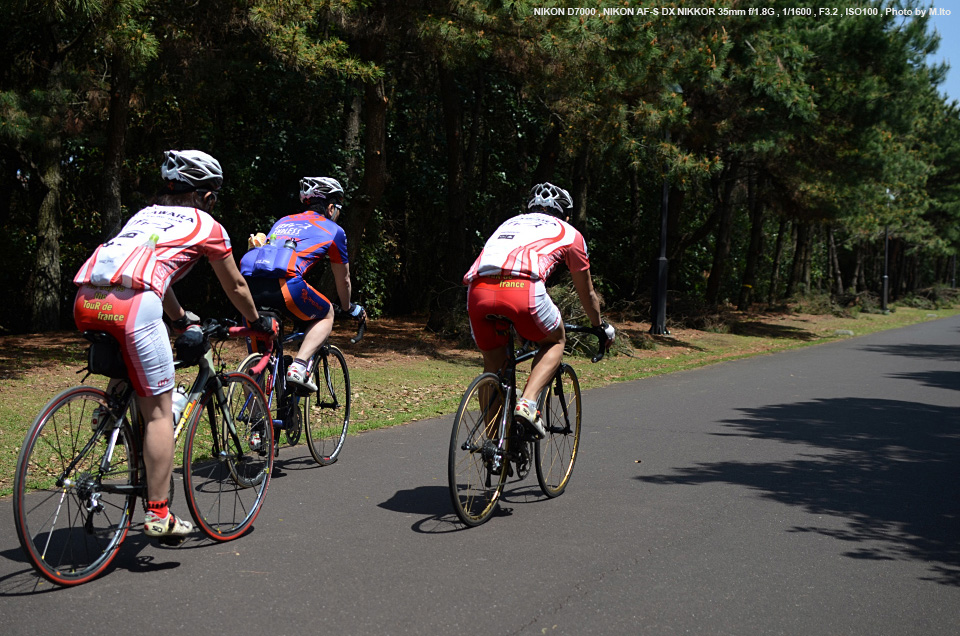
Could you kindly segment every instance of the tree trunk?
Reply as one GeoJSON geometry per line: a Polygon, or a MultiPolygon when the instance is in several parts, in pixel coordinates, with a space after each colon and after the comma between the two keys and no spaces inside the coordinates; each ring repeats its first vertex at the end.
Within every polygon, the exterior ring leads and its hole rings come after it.
{"type": "Polygon", "coordinates": [[[555,179],[554,174],[561,147],[561,131],[562,125],[556,117],[551,117],[550,124],[550,128],[543,143],[539,157],[538,163],[531,177],[531,182],[528,187],[544,182],[549,182],[555,179]]]}
{"type": "Polygon", "coordinates": [[[716,187],[715,205],[719,213],[713,262],[706,289],[705,298],[708,306],[715,307],[719,304],[721,287],[726,273],[726,267],[731,250],[732,230],[734,210],[732,195],[736,182],[736,168],[731,168],[723,182],[716,187]]]}
{"type": "Polygon", "coordinates": [[[828,230],[828,247],[829,257],[833,273],[835,285],[835,295],[842,295],[844,290],[838,255],[836,247],[834,230],[831,226],[828,230]]]}
{"type": "Polygon", "coordinates": [[[781,216],[779,224],[775,246],[769,287],[767,297],[767,301],[768,305],[773,305],[778,297],[780,272],[785,242],[784,241],[784,236],[787,229],[787,219],[781,216]]]}
{"type": "Polygon", "coordinates": [[[359,188],[350,206],[350,212],[345,217],[344,228],[350,240],[348,247],[350,261],[354,262],[359,255],[365,229],[376,208],[380,204],[387,180],[386,145],[386,126],[388,103],[384,84],[382,80],[365,85],[362,115],[364,134],[364,169],[359,188]]]}
{"type": "Polygon", "coordinates": [[[60,328],[60,289],[61,277],[59,240],[61,236],[60,191],[62,182],[61,167],[61,137],[57,134],[48,134],[43,143],[41,153],[40,179],[47,191],[38,211],[37,224],[37,248],[34,272],[30,282],[32,326],[37,331],[52,331],[60,328]]]}
{"type": "Polygon", "coordinates": [[[585,140],[576,157],[574,165],[572,196],[573,200],[573,208],[571,222],[585,237],[589,234],[587,226],[587,197],[589,186],[589,163],[591,151],[591,141],[585,140]]]}
{"type": "Polygon", "coordinates": [[[750,239],[738,302],[738,309],[745,312],[749,309],[755,295],[754,291],[756,287],[756,270],[763,251],[763,226],[764,222],[763,205],[757,191],[759,185],[756,178],[748,180],[748,204],[751,223],[750,239]]]}
{"type": "Polygon", "coordinates": [[[102,197],[102,213],[103,217],[101,231],[102,240],[105,241],[118,234],[122,226],[121,181],[121,172],[125,156],[125,139],[128,126],[128,117],[130,108],[131,82],[129,62],[123,53],[115,51],[111,63],[111,88],[104,158],[104,175],[102,197]]]}
{"type": "Polygon", "coordinates": [[[350,83],[352,96],[344,103],[344,117],[343,144],[345,159],[343,174],[347,184],[351,185],[359,163],[360,153],[360,132],[362,108],[366,88],[361,80],[355,80],[350,83]]]}
{"type": "Polygon", "coordinates": [[[803,283],[804,265],[804,260],[809,233],[809,224],[805,222],[798,222],[794,229],[794,238],[795,244],[794,255],[786,291],[787,298],[794,296],[797,292],[799,287],[801,293],[806,293],[806,290],[802,288],[803,283]]]}
{"type": "Polygon", "coordinates": [[[451,268],[458,271],[465,258],[464,254],[465,240],[464,232],[466,203],[464,192],[465,161],[463,143],[463,115],[459,89],[453,71],[442,62],[438,64],[443,117],[443,126],[446,138],[446,221],[447,232],[444,247],[444,258],[451,268]]]}

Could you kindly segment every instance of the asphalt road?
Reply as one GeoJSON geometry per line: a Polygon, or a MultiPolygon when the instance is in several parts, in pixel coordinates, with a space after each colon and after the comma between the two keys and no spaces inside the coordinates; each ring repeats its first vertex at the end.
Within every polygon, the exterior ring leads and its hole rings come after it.
{"type": "MultiPolygon", "coordinates": [[[[10,499],[0,501],[0,632],[7,635],[140,633],[287,634],[958,634],[960,626],[960,316],[873,335],[589,391],[585,394],[582,451],[567,493],[552,501],[541,496],[534,476],[509,484],[501,512],[481,528],[462,529],[449,506],[445,470],[451,416],[348,438],[340,463],[317,469],[303,446],[285,450],[253,532],[227,545],[194,540],[178,548],[161,548],[132,531],[107,575],[79,588],[59,589],[38,579],[18,549],[10,499]]],[[[180,492],[175,510],[188,514],[180,492]]]]}

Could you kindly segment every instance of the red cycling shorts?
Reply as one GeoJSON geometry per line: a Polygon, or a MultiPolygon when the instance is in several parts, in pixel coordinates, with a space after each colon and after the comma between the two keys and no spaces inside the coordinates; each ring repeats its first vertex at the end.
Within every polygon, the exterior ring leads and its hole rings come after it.
{"type": "Polygon", "coordinates": [[[497,319],[502,317],[510,320],[521,337],[537,343],[559,326],[561,321],[560,312],[548,294],[543,282],[519,278],[495,277],[482,277],[474,280],[468,288],[467,306],[473,338],[481,351],[488,351],[507,345],[507,335],[497,323],[497,319]]]}
{"type": "Polygon", "coordinates": [[[161,300],[152,290],[131,289],[118,285],[110,287],[98,287],[88,284],[80,287],[75,300],[74,311],[75,323],[80,330],[95,330],[108,332],[119,341],[130,381],[139,396],[155,396],[175,388],[174,360],[167,330],[162,320],[163,313],[161,300]]]}

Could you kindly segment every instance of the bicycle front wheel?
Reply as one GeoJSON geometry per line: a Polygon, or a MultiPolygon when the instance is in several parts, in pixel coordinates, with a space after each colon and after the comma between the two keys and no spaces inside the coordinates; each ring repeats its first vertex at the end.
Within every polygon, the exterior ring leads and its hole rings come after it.
{"type": "Polygon", "coordinates": [[[273,467],[273,427],[269,411],[262,391],[250,377],[241,373],[222,374],[224,403],[220,404],[216,391],[205,392],[191,417],[184,452],[184,490],[192,516],[203,533],[214,541],[226,541],[239,537],[251,527],[262,505],[273,467]]]}
{"type": "Polygon", "coordinates": [[[337,347],[329,345],[326,353],[317,353],[318,358],[313,371],[313,381],[318,387],[315,403],[311,405],[308,397],[303,399],[303,415],[309,449],[314,458],[320,465],[325,466],[336,462],[346,439],[350,415],[351,395],[349,373],[344,355],[337,347]]]}
{"type": "Polygon", "coordinates": [[[455,512],[462,522],[469,526],[476,526],[485,522],[493,514],[508,474],[506,439],[499,440],[499,429],[504,407],[504,394],[498,375],[491,373],[484,373],[472,381],[463,397],[454,420],[450,441],[448,461],[448,480],[451,499],[455,512]]]}
{"type": "Polygon", "coordinates": [[[540,487],[547,496],[552,498],[561,495],[569,482],[578,453],[581,428],[581,394],[578,380],[573,368],[566,364],[561,365],[549,386],[540,395],[540,411],[548,434],[536,444],[535,459],[537,477],[540,487]]]}
{"type": "Polygon", "coordinates": [[[14,511],[16,530],[22,547],[33,566],[47,581],[66,586],[82,584],[98,576],[110,565],[129,529],[139,481],[138,458],[131,428],[127,422],[122,423],[111,457],[105,457],[109,439],[102,434],[96,435],[95,409],[107,406],[107,397],[103,390],[83,386],[65,390],[45,406],[32,425],[20,451],[14,479],[14,511]]]}

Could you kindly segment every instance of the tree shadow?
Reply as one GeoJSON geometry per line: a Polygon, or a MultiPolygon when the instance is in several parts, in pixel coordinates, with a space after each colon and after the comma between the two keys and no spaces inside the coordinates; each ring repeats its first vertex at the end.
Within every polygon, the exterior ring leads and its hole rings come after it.
{"type": "Polygon", "coordinates": [[[810,341],[820,339],[817,335],[811,331],[788,325],[769,324],[759,321],[734,321],[729,324],[730,333],[743,336],[773,339],[783,339],[803,341],[810,341]]]}
{"type": "Polygon", "coordinates": [[[841,529],[813,526],[792,528],[792,532],[813,532],[849,543],[848,558],[920,561],[928,566],[930,574],[924,579],[960,587],[960,436],[960,409],[897,400],[842,398],[743,409],[744,418],[724,421],[727,430],[716,435],[759,438],[800,445],[809,449],[799,459],[773,463],[733,461],[701,464],[679,469],[671,474],[636,477],[640,481],[653,484],[697,485],[718,482],[744,486],[775,502],[801,507],[812,514],[845,518],[847,527],[841,529]]]}
{"type": "Polygon", "coordinates": [[[892,374],[887,377],[899,379],[912,380],[929,387],[934,388],[953,390],[960,390],[960,372],[942,371],[931,371],[927,372],[921,372],[892,374]]]}
{"type": "Polygon", "coordinates": [[[906,344],[898,344],[896,345],[869,345],[860,348],[864,351],[913,358],[921,358],[941,361],[954,362],[960,361],[960,346],[952,345],[928,345],[906,344]]]}
{"type": "Polygon", "coordinates": [[[59,366],[65,365],[78,368],[85,365],[88,342],[84,340],[79,332],[52,332],[41,336],[30,334],[25,335],[7,336],[0,338],[0,380],[11,380],[22,379],[26,372],[53,364],[59,366]]]}

